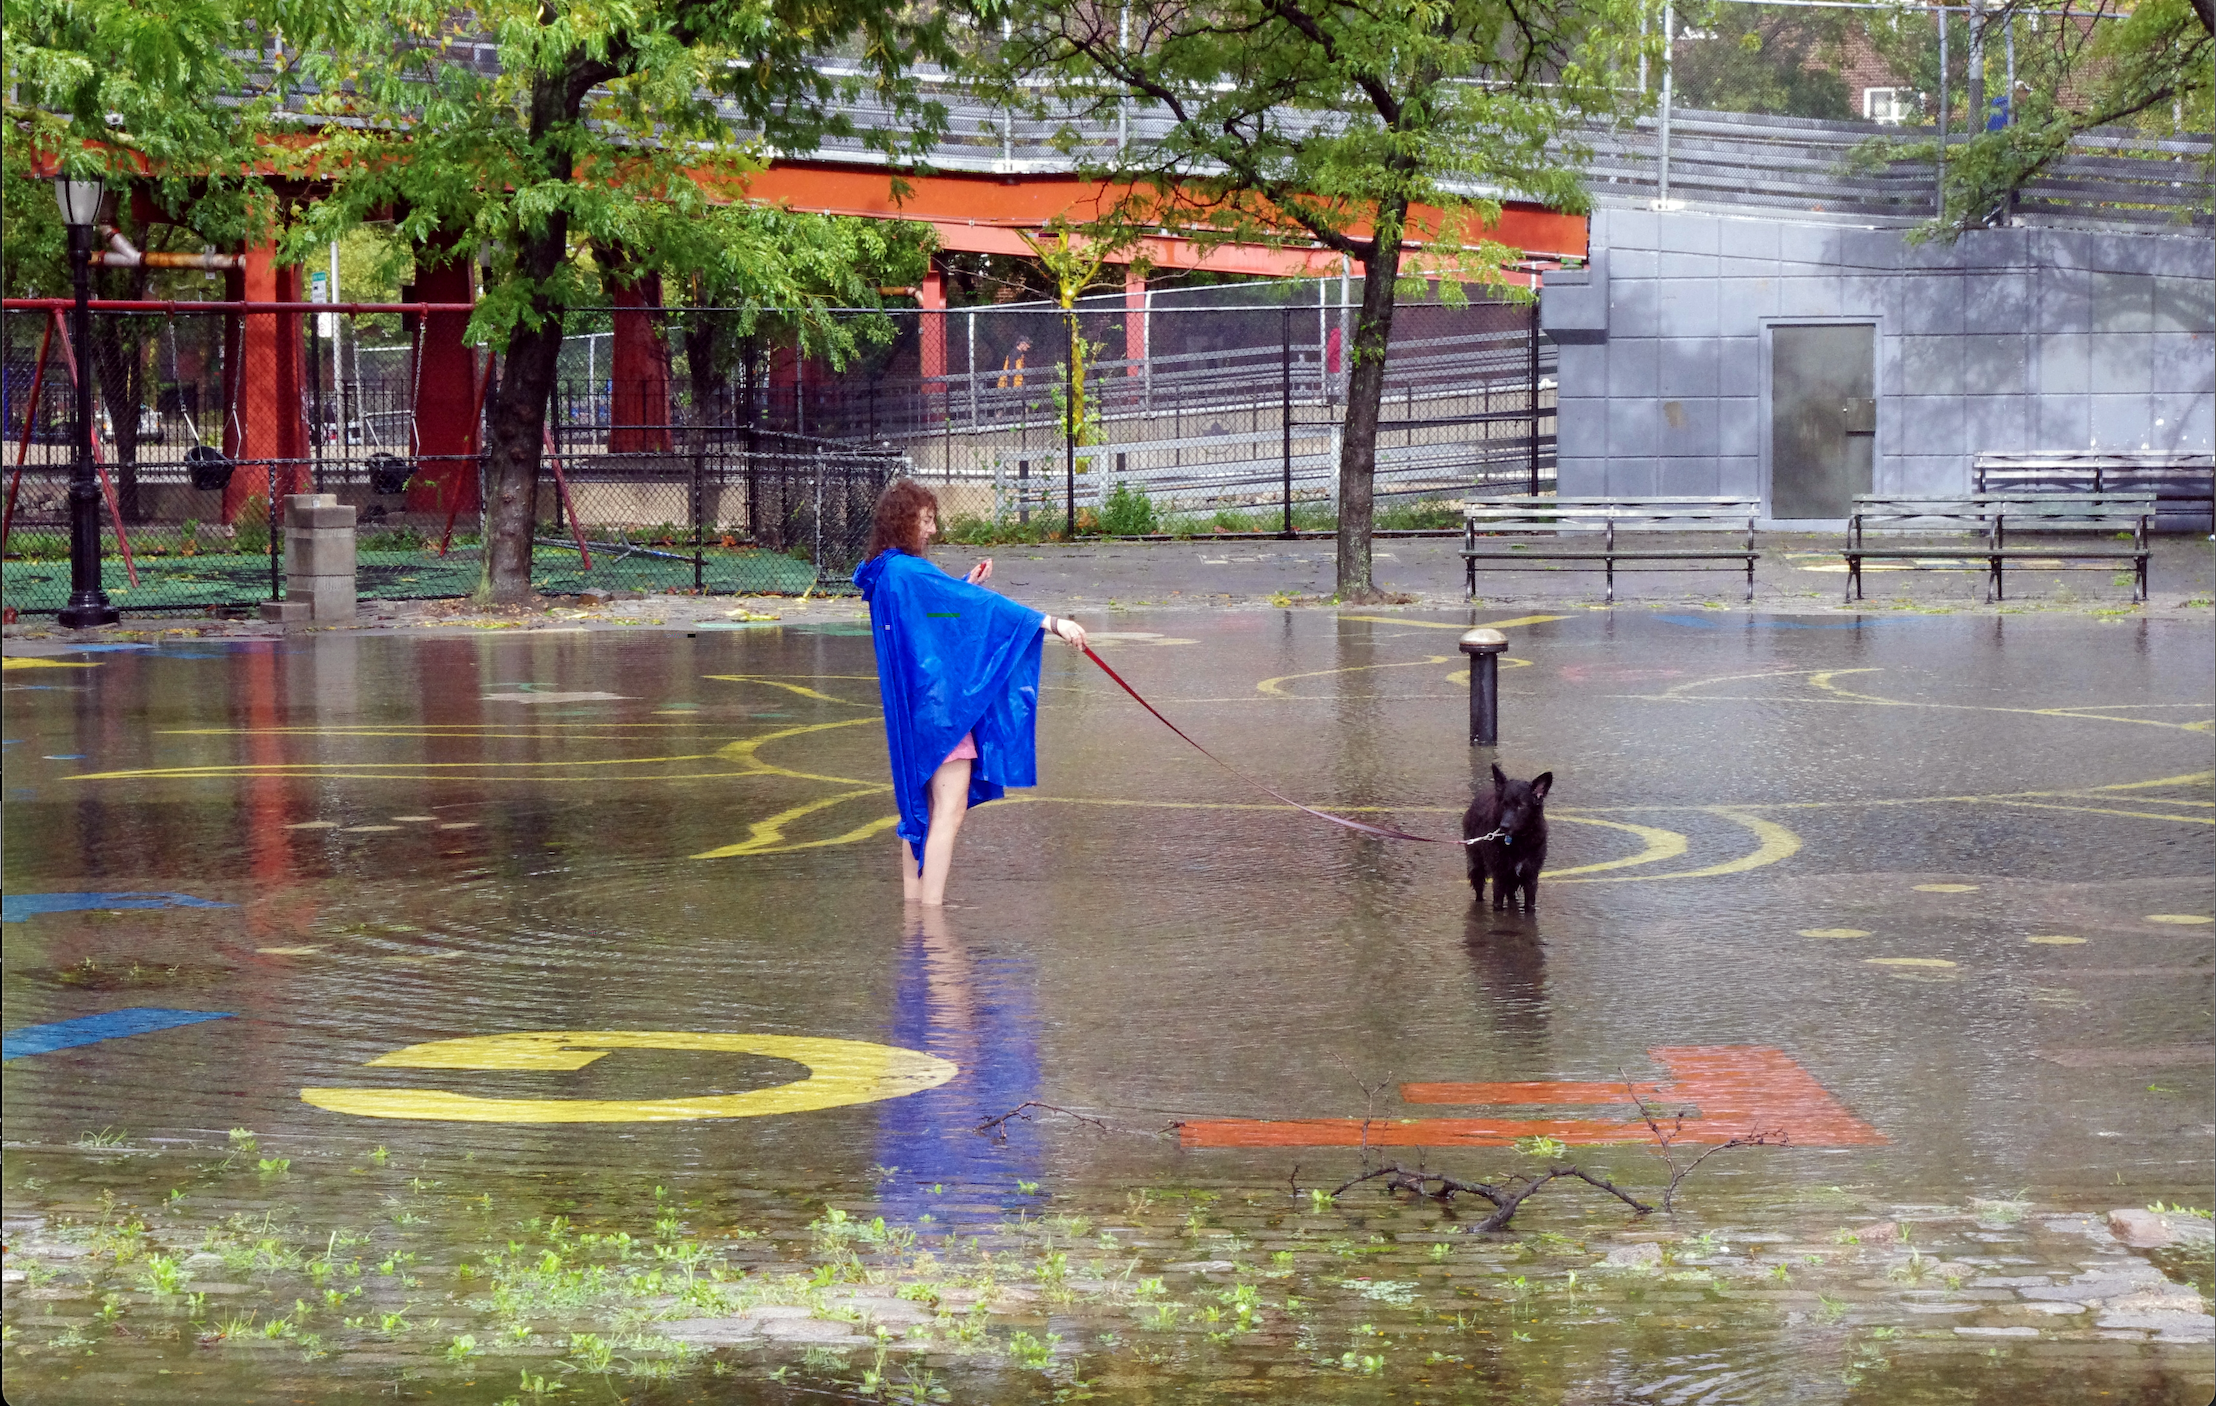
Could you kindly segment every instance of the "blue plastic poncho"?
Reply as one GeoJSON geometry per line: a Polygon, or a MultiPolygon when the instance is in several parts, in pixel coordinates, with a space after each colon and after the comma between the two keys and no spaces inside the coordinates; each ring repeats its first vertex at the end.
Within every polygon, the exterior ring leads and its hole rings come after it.
{"type": "Polygon", "coordinates": [[[890,548],[859,567],[852,578],[869,605],[901,837],[908,841],[919,866],[929,821],[928,780],[965,734],[972,734],[979,755],[972,764],[968,803],[973,807],[1003,795],[1005,787],[1036,785],[1036,722],[1043,614],[944,572],[925,559],[890,548]]]}

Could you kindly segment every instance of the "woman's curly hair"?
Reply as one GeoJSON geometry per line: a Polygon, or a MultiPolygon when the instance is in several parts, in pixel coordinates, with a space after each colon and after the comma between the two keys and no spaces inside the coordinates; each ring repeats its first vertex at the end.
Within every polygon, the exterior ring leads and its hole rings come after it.
{"type": "Polygon", "coordinates": [[[937,513],[938,500],[931,490],[912,479],[898,477],[886,486],[875,506],[865,559],[873,559],[886,549],[894,549],[913,555],[922,556],[927,546],[921,528],[921,516],[926,507],[937,513]]]}

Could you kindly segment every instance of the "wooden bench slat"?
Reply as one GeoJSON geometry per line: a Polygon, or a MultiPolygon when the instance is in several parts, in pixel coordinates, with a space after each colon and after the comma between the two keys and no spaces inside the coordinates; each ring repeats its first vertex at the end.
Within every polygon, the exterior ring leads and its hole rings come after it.
{"type": "Polygon", "coordinates": [[[1614,575],[1619,563],[1637,563],[1654,570],[1714,569],[1718,564],[1745,570],[1747,599],[1752,602],[1754,567],[1761,554],[1753,542],[1759,499],[1689,494],[1685,496],[1542,498],[1523,496],[1465,499],[1464,558],[1468,593],[1475,597],[1477,569],[1543,570],[1563,563],[1600,562],[1606,574],[1608,601],[1613,602],[1614,575]],[[1618,545],[1617,533],[1712,533],[1726,530],[1742,534],[1744,544],[1730,548],[1658,548],[1618,545]],[[1487,537],[1512,535],[1540,539],[1511,546],[1480,546],[1480,533],[1487,537]],[[1605,535],[1605,545],[1596,547],[1562,539],[1605,535]]]}
{"type": "Polygon", "coordinates": [[[2134,574],[2134,601],[2147,598],[2147,525],[2157,510],[2157,496],[2144,490],[2053,493],[2009,491],[1940,497],[1856,494],[1843,553],[1848,570],[1847,599],[1853,601],[1862,595],[1861,564],[1866,559],[1897,561],[1973,560],[1986,563],[1989,601],[2004,597],[2004,568],[2009,561],[2051,563],[2050,569],[2101,569],[2130,564],[2134,574]],[[2101,534],[2129,526],[2131,543],[2114,547],[2037,545],[2009,547],[2008,529],[2037,534],[2101,534]],[[1927,548],[1867,546],[1865,535],[1872,527],[1887,536],[1943,535],[1984,539],[1946,552],[1927,548]]]}

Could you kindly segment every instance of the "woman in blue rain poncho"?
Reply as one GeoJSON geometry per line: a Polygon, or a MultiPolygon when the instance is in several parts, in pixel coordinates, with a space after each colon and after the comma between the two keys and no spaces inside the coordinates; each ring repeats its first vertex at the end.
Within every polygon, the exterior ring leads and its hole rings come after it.
{"type": "Polygon", "coordinates": [[[978,585],[992,574],[991,559],[980,561],[961,579],[943,572],[922,555],[938,527],[936,495],[911,479],[890,483],[876,505],[867,556],[852,578],[869,605],[897,807],[904,900],[942,906],[957,833],[968,808],[1002,796],[1006,787],[1036,785],[1035,726],[1043,633],[1049,632],[1082,649],[1087,635],[1077,622],[1032,610],[978,585]]]}

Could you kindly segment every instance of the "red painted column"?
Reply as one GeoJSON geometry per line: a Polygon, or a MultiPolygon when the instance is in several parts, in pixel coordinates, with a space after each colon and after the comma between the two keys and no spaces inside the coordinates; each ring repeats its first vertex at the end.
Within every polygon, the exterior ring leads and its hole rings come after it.
{"type": "Polygon", "coordinates": [[[1147,278],[1137,267],[1126,265],[1124,288],[1125,324],[1127,376],[1142,375],[1141,363],[1147,358],[1147,325],[1145,315],[1147,278]]]}
{"type": "MultiPolygon", "coordinates": [[[[250,497],[303,492],[308,481],[308,438],[304,415],[303,319],[299,313],[250,313],[243,316],[237,382],[231,390],[236,426],[227,426],[226,439],[238,459],[293,461],[276,464],[244,464],[233,474],[224,494],[223,521],[232,522],[250,497]]],[[[232,277],[246,301],[298,302],[303,298],[301,270],[276,265],[274,245],[264,245],[244,250],[245,267],[232,277]]]]}
{"type": "MultiPolygon", "coordinates": [[[[479,449],[479,355],[462,340],[470,316],[465,313],[432,313],[423,319],[415,396],[416,452],[420,461],[406,498],[407,511],[445,515],[451,509],[474,515],[479,504],[479,481],[474,457],[479,449]]],[[[436,268],[419,265],[413,297],[429,303],[474,303],[474,266],[468,259],[457,259],[436,268]]]]}
{"type": "Polygon", "coordinates": [[[613,314],[610,452],[666,452],[670,450],[669,355],[661,336],[658,317],[647,311],[625,312],[620,309],[658,309],[662,306],[659,275],[647,274],[627,284],[611,278],[607,281],[617,312],[613,314]]]}
{"type": "Polygon", "coordinates": [[[919,291],[919,357],[923,392],[927,395],[943,395],[949,389],[944,377],[947,373],[946,283],[944,271],[939,261],[933,257],[919,291]]]}

